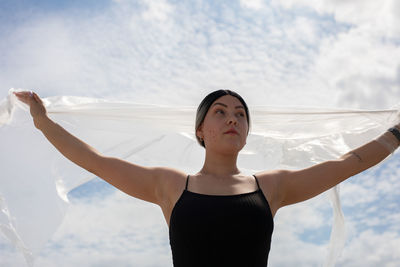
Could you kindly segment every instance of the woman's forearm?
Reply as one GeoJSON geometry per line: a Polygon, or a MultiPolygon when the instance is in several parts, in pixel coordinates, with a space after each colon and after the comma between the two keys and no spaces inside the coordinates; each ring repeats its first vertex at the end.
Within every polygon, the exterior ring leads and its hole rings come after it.
{"type": "Polygon", "coordinates": [[[97,150],[90,146],[71,134],[58,124],[53,121],[47,116],[41,116],[43,117],[33,119],[36,126],[54,146],[59,151],[67,158],[76,164],[92,173],[96,170],[98,156],[101,154],[97,150]]]}
{"type": "MultiPolygon", "coordinates": [[[[374,166],[382,161],[390,155],[394,150],[398,148],[400,143],[397,139],[391,132],[387,131],[377,138],[368,143],[349,152],[342,156],[341,160],[345,161],[349,166],[348,170],[350,170],[348,177],[352,176],[361,172],[369,168],[374,166]]],[[[397,128],[400,128],[400,125],[396,125],[397,128]]]]}

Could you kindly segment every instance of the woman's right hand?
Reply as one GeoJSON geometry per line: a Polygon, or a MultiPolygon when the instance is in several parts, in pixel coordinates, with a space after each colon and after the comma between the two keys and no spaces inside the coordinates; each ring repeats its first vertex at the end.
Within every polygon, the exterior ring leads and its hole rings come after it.
{"type": "Polygon", "coordinates": [[[30,106],[30,113],[32,116],[36,127],[38,128],[37,121],[41,119],[42,118],[46,118],[47,116],[47,112],[42,100],[40,98],[35,92],[29,91],[23,91],[19,92],[14,92],[14,95],[21,101],[25,103],[30,106]]]}

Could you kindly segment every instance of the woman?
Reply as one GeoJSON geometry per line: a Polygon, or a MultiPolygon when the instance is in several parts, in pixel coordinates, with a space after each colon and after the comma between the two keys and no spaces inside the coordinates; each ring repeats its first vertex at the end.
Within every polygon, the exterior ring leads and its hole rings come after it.
{"type": "Polygon", "coordinates": [[[174,266],[266,266],[267,262],[273,228],[273,218],[279,208],[309,199],[325,191],[346,179],[371,167],[380,162],[397,149],[400,144],[400,125],[390,129],[376,139],[334,160],[327,161],[301,170],[270,170],[257,173],[251,176],[244,175],[236,165],[239,152],[244,147],[249,130],[250,122],[248,107],[243,99],[236,93],[229,90],[219,90],[209,94],[200,104],[196,116],[196,136],[199,144],[205,148],[205,160],[202,169],[194,175],[188,175],[178,170],[164,167],[144,167],[116,158],[103,155],[66,131],[48,117],[42,101],[37,94],[30,92],[15,93],[18,99],[29,105],[34,124],[59,151],[67,158],[131,196],[160,205],[169,229],[174,266]]]}

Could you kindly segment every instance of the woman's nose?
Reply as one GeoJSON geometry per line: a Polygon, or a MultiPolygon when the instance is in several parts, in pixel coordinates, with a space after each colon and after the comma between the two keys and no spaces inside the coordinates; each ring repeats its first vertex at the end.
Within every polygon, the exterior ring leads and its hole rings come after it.
{"type": "Polygon", "coordinates": [[[234,124],[236,125],[237,123],[237,119],[236,118],[231,116],[231,117],[228,118],[228,125],[233,123],[234,124]]]}

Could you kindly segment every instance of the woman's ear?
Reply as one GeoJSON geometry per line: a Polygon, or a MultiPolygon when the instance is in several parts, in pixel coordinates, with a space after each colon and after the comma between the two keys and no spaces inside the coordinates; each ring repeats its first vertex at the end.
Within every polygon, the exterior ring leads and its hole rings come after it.
{"type": "Polygon", "coordinates": [[[201,124],[196,131],[196,136],[202,140],[204,140],[204,137],[202,129],[203,125],[201,124]]]}

